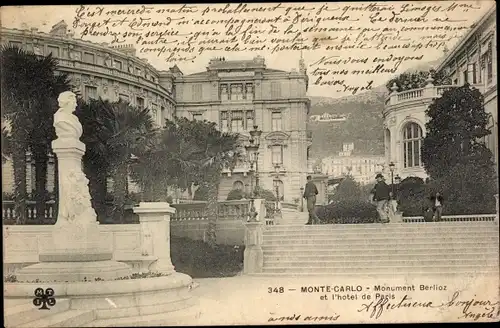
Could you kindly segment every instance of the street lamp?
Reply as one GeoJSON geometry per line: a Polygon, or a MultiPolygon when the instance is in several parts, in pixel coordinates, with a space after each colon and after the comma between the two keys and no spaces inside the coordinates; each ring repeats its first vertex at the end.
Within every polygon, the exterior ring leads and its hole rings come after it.
{"type": "Polygon", "coordinates": [[[389,165],[389,167],[391,174],[391,185],[392,193],[394,196],[394,174],[395,164],[391,161],[389,165]]]}
{"type": "Polygon", "coordinates": [[[300,187],[301,195],[300,193],[301,201],[301,211],[302,213],[304,208],[303,199],[304,201],[303,195],[304,191],[304,187],[300,187]]]}
{"type": "Polygon", "coordinates": [[[276,177],[275,175],[275,180],[276,198],[276,210],[280,209],[279,208],[280,195],[279,194],[279,188],[280,176],[279,177],[280,170],[280,166],[279,164],[275,164],[274,166],[276,177]]]}
{"type": "Polygon", "coordinates": [[[251,139],[249,140],[254,140],[255,149],[254,150],[255,170],[255,188],[257,191],[259,187],[259,183],[258,162],[258,158],[259,152],[258,152],[260,145],[260,137],[263,131],[259,130],[258,131],[258,126],[254,125],[252,130],[250,132],[251,139]]]}
{"type": "Polygon", "coordinates": [[[395,197],[397,201],[398,199],[399,189],[399,185],[401,182],[401,177],[397,174],[394,178],[394,179],[396,186],[396,193],[395,197]]]}

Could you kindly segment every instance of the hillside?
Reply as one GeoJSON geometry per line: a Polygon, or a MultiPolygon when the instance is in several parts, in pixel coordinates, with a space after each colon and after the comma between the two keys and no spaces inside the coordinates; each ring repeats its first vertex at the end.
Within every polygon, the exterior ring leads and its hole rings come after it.
{"type": "Polygon", "coordinates": [[[382,111],[386,93],[384,85],[358,95],[340,98],[316,97],[311,97],[311,110],[310,115],[318,115],[323,113],[338,114],[350,114],[349,120],[342,122],[309,122],[309,127],[313,134],[313,142],[311,152],[311,156],[315,158],[321,158],[333,155],[340,151],[343,142],[354,142],[355,146],[355,153],[364,154],[383,154],[384,150],[383,145],[383,126],[382,111]]]}
{"type": "MultiPolygon", "coordinates": [[[[313,133],[313,142],[311,152],[311,157],[319,159],[329,156],[335,155],[341,150],[343,142],[354,142],[355,149],[355,153],[360,154],[365,154],[382,155],[384,151],[383,122],[382,114],[385,98],[388,94],[384,84],[368,91],[356,95],[339,98],[321,97],[310,97],[311,101],[311,108],[310,115],[320,115],[324,113],[335,114],[350,114],[349,120],[342,122],[309,122],[309,128],[313,133]]],[[[425,63],[420,63],[407,71],[427,70],[438,65],[439,60],[425,63]]]]}

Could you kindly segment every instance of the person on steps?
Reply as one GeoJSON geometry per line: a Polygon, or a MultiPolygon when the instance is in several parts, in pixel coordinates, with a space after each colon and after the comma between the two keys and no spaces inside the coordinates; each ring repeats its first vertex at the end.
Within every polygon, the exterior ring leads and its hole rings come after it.
{"type": "Polygon", "coordinates": [[[307,176],[307,181],[304,192],[303,197],[304,198],[306,199],[307,209],[309,213],[309,218],[307,223],[305,224],[309,225],[314,224],[319,224],[320,222],[318,216],[316,215],[316,211],[315,207],[316,203],[316,197],[318,193],[318,189],[317,188],[313,181],[311,176],[307,176]]]}
{"type": "Polygon", "coordinates": [[[386,183],[383,175],[379,173],[376,176],[376,180],[377,182],[371,192],[373,201],[376,202],[377,211],[379,215],[379,222],[384,223],[388,223],[389,219],[387,211],[387,207],[391,197],[390,187],[386,183]]]}

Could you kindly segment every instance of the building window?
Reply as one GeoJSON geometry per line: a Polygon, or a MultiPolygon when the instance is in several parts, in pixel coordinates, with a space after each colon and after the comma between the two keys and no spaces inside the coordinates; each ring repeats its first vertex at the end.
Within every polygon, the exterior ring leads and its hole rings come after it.
{"type": "Polygon", "coordinates": [[[193,84],[192,87],[192,100],[196,101],[197,100],[202,100],[202,84],[198,84],[200,83],[196,84],[193,84]]]}
{"type": "Polygon", "coordinates": [[[243,112],[241,111],[234,111],[232,112],[231,123],[231,132],[240,132],[244,131],[244,127],[243,112]]]}
{"type": "Polygon", "coordinates": [[[22,46],[22,42],[18,41],[9,41],[9,45],[12,46],[19,48],[23,47],[22,46]]]}
{"type": "Polygon", "coordinates": [[[220,112],[220,127],[222,132],[227,132],[229,131],[229,127],[228,112],[226,111],[222,111],[224,112],[220,112]]]}
{"type": "Polygon", "coordinates": [[[421,167],[421,142],[423,135],[421,127],[417,124],[413,122],[406,124],[403,130],[403,160],[405,168],[416,167],[421,167]]]}
{"type": "Polygon", "coordinates": [[[128,95],[124,94],[119,94],[119,99],[125,102],[129,103],[130,101],[130,97],[128,95]]]}
{"type": "Polygon", "coordinates": [[[86,52],[84,52],[84,54],[83,61],[87,63],[94,64],[95,57],[94,54],[86,52]]]}
{"type": "Polygon", "coordinates": [[[242,100],[243,98],[243,89],[241,84],[234,84],[230,86],[230,99],[233,100],[242,100]]]}
{"type": "Polygon", "coordinates": [[[246,130],[252,130],[254,125],[254,111],[247,111],[246,114],[246,130]]]}
{"type": "Polygon", "coordinates": [[[277,189],[280,201],[284,200],[284,185],[283,181],[279,180],[273,180],[274,193],[276,194],[276,189],[277,189]]]}
{"type": "Polygon", "coordinates": [[[492,48],[492,43],[491,40],[488,44],[487,57],[486,61],[487,67],[487,82],[490,83],[492,82],[493,72],[492,55],[493,57],[492,48]]]}
{"type": "Polygon", "coordinates": [[[254,96],[254,93],[253,84],[249,83],[250,84],[246,84],[246,99],[249,100],[253,100],[254,96]]]}
{"type": "Polygon", "coordinates": [[[272,127],[272,131],[282,131],[282,112],[280,111],[273,111],[271,115],[272,127]]]}
{"type": "Polygon", "coordinates": [[[141,70],[141,69],[137,67],[136,70],[136,74],[137,76],[141,76],[142,71],[141,70]]]}
{"type": "Polygon", "coordinates": [[[53,46],[47,46],[48,53],[52,54],[52,56],[58,58],[60,56],[60,52],[58,51],[60,51],[59,47],[53,46]]]}
{"type": "Polygon", "coordinates": [[[283,147],[280,145],[275,145],[273,146],[272,147],[272,163],[273,165],[276,164],[282,165],[283,163],[283,147]]]}
{"type": "Polygon", "coordinates": [[[478,79],[477,68],[477,63],[473,63],[472,66],[472,83],[474,84],[479,83],[478,79]]]}
{"type": "Polygon", "coordinates": [[[201,113],[194,113],[192,114],[193,120],[202,121],[203,119],[203,114],[201,113]]]}
{"type": "Polygon", "coordinates": [[[121,61],[115,60],[114,63],[114,68],[119,69],[117,70],[122,70],[123,65],[121,61]]]}
{"type": "Polygon", "coordinates": [[[223,84],[220,87],[220,97],[221,101],[227,101],[228,99],[228,90],[227,85],[223,84]]]}
{"type": "Polygon", "coordinates": [[[468,82],[468,72],[467,70],[462,72],[463,76],[463,84],[469,83],[468,82]]]}
{"type": "Polygon", "coordinates": [[[145,106],[144,98],[138,97],[136,97],[136,103],[138,108],[140,109],[144,109],[145,108],[144,104],[145,106]]]}
{"type": "Polygon", "coordinates": [[[241,181],[235,181],[233,184],[233,190],[243,190],[244,186],[243,182],[241,181]]]}
{"type": "Polygon", "coordinates": [[[86,100],[91,99],[97,99],[97,88],[92,86],[85,86],[85,94],[84,96],[86,100]]]}
{"type": "Polygon", "coordinates": [[[276,99],[281,98],[281,83],[279,82],[271,82],[271,97],[272,99],[276,99]]]}
{"type": "Polygon", "coordinates": [[[162,106],[161,105],[160,110],[161,124],[159,125],[163,125],[163,121],[164,121],[166,117],[165,114],[165,108],[166,107],[162,106]]]}

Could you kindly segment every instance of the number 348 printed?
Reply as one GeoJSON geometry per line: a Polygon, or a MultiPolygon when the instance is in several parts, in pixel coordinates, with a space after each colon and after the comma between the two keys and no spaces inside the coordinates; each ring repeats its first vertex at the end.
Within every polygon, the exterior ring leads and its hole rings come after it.
{"type": "Polygon", "coordinates": [[[285,290],[284,287],[268,287],[268,293],[273,294],[271,293],[280,294],[284,293],[285,290]]]}

